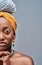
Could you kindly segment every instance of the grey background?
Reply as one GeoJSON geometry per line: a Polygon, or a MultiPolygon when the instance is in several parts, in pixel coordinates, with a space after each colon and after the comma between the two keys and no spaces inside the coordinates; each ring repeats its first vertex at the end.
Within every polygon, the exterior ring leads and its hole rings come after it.
{"type": "Polygon", "coordinates": [[[16,41],[15,50],[16,50],[24,54],[31,56],[33,58],[34,62],[35,65],[42,65],[42,55],[41,57],[42,53],[42,0],[13,0],[16,5],[17,10],[15,14],[14,12],[14,15],[17,21],[18,26],[17,29],[16,33],[17,31],[16,36],[16,41]]]}

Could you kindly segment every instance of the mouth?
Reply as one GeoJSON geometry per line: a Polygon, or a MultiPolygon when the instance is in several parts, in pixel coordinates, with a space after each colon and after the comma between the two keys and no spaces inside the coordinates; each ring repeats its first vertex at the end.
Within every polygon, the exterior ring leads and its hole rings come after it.
{"type": "Polygon", "coordinates": [[[7,42],[3,41],[0,41],[0,51],[4,51],[8,49],[9,48],[7,42]]]}
{"type": "Polygon", "coordinates": [[[6,43],[4,42],[0,42],[0,46],[6,45],[6,43]]]}

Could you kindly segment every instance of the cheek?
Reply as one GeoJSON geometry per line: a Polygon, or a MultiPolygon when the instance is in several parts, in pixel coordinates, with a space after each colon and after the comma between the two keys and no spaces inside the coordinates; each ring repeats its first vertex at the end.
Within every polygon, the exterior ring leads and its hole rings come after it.
{"type": "Polygon", "coordinates": [[[9,45],[10,43],[11,45],[13,38],[13,34],[8,34],[10,35],[6,35],[6,39],[9,45]]]}

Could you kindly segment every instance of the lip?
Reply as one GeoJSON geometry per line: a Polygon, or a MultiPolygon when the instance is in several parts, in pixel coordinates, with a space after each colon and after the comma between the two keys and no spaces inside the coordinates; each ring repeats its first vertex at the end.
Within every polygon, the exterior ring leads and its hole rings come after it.
{"type": "Polygon", "coordinates": [[[0,42],[0,46],[6,45],[6,43],[4,42],[0,42]]]}

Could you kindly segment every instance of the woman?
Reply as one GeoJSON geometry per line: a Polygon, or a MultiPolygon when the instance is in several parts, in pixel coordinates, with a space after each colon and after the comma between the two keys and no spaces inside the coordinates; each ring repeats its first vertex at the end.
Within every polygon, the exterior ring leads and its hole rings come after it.
{"type": "Polygon", "coordinates": [[[16,12],[15,4],[13,4],[12,0],[6,0],[8,1],[5,0],[1,0],[0,3],[0,65],[34,65],[32,58],[23,54],[20,53],[14,50],[14,46],[16,35],[16,30],[17,26],[16,21],[12,14],[15,10],[16,12]],[[2,4],[3,4],[3,5],[2,6],[2,4]]]}

